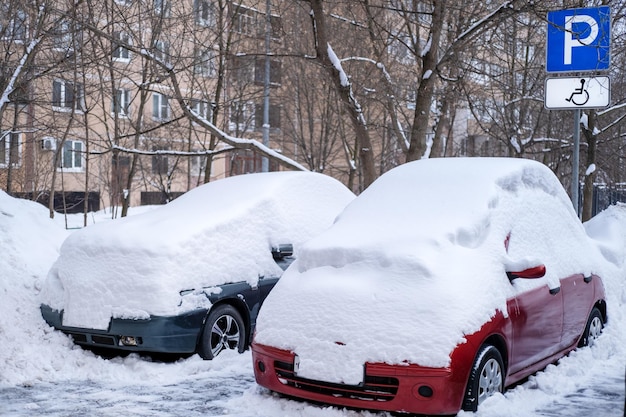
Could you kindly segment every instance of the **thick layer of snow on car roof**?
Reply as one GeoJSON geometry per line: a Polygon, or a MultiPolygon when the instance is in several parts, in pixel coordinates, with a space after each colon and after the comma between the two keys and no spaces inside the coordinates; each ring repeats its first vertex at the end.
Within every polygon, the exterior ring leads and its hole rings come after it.
{"type": "Polygon", "coordinates": [[[506,299],[522,289],[537,286],[558,287],[560,278],[576,273],[602,273],[601,255],[588,237],[559,181],[547,167],[531,160],[500,158],[449,158],[417,161],[400,166],[385,174],[346,208],[331,228],[305,245],[297,261],[289,268],[263,305],[257,324],[255,342],[295,351],[299,355],[301,376],[334,382],[357,383],[362,380],[364,362],[412,363],[441,368],[448,365],[453,347],[464,341],[463,336],[475,332],[499,310],[506,314],[506,299]],[[547,265],[546,277],[535,280],[515,280],[511,286],[504,272],[521,270],[541,263],[547,265]]]}
{"type": "Polygon", "coordinates": [[[271,256],[271,248],[284,243],[292,243],[296,252],[303,242],[331,225],[336,215],[354,196],[344,185],[328,176],[309,172],[276,172],[232,177],[198,187],[159,209],[104,224],[97,224],[72,234],[63,244],[60,256],[50,271],[42,296],[42,302],[56,309],[64,309],[63,325],[100,329],[107,329],[111,317],[146,318],[150,315],[175,315],[208,302],[204,296],[180,298],[180,290],[196,290],[233,281],[246,281],[254,285],[260,276],[276,276],[283,273],[271,256]]]}

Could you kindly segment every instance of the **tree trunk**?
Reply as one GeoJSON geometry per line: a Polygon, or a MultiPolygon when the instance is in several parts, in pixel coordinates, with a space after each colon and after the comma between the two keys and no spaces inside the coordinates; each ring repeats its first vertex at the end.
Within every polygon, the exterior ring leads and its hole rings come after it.
{"type": "Polygon", "coordinates": [[[317,60],[321,63],[323,67],[331,77],[341,100],[350,118],[357,140],[357,151],[363,175],[363,189],[367,188],[376,178],[376,174],[373,151],[369,134],[361,108],[353,94],[351,84],[342,69],[336,57],[331,57],[331,53],[327,35],[327,26],[326,26],[322,0],[311,0],[312,13],[311,15],[316,45],[317,60]]]}
{"type": "MultiPolygon", "coordinates": [[[[586,162],[585,166],[587,170],[596,163],[597,137],[595,131],[597,123],[597,114],[595,110],[591,110],[588,115],[588,121],[587,125],[583,130],[587,143],[587,149],[586,162]]],[[[593,185],[596,174],[596,168],[590,173],[584,175],[583,196],[582,219],[583,223],[592,217],[593,201],[593,185]]]]}
{"type": "Polygon", "coordinates": [[[420,82],[416,94],[416,105],[411,133],[410,143],[406,158],[407,162],[423,158],[427,148],[426,140],[430,118],[430,111],[434,93],[435,78],[435,74],[438,57],[437,49],[438,50],[442,32],[444,29],[443,21],[446,4],[446,0],[434,1],[431,29],[427,49],[423,55],[423,63],[420,82]]]}

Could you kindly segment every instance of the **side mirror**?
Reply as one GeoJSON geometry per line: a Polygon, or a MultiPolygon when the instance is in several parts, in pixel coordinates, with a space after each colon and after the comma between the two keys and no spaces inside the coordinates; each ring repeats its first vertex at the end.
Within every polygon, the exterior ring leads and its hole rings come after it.
{"type": "Polygon", "coordinates": [[[507,276],[511,281],[517,278],[534,279],[543,277],[546,273],[546,269],[545,265],[541,264],[534,267],[529,268],[522,271],[517,272],[511,271],[507,271],[507,276]]]}
{"type": "Polygon", "coordinates": [[[291,244],[281,244],[276,247],[272,248],[272,255],[275,261],[276,260],[280,260],[286,257],[292,256],[293,254],[293,245],[291,244]]]}

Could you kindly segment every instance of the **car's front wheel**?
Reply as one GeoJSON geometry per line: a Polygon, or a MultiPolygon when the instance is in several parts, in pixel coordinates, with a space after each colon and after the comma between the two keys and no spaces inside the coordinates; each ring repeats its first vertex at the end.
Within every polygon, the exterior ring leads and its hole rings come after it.
{"type": "Polygon", "coordinates": [[[485,344],[479,349],[471,369],[463,404],[463,410],[468,411],[476,411],[479,405],[490,396],[496,393],[502,393],[504,389],[504,369],[502,357],[498,349],[491,345],[485,344]]]}
{"type": "Polygon", "coordinates": [[[199,355],[205,359],[212,359],[225,349],[233,349],[241,353],[245,350],[245,325],[241,316],[237,310],[231,305],[220,305],[211,310],[205,323],[199,348],[199,355]]]}
{"type": "Polygon", "coordinates": [[[589,317],[582,337],[579,343],[579,347],[588,346],[592,346],[597,338],[599,337],[603,330],[604,324],[600,310],[596,307],[594,307],[591,312],[589,317]]]}

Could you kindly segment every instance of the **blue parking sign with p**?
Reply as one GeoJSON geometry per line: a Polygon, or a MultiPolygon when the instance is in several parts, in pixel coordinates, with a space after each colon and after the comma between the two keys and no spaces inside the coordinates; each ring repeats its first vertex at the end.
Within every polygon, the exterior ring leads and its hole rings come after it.
{"type": "Polygon", "coordinates": [[[608,70],[610,63],[610,44],[611,14],[609,5],[600,7],[572,9],[548,12],[547,18],[548,22],[548,27],[546,49],[546,72],[589,71],[608,70]]]}

